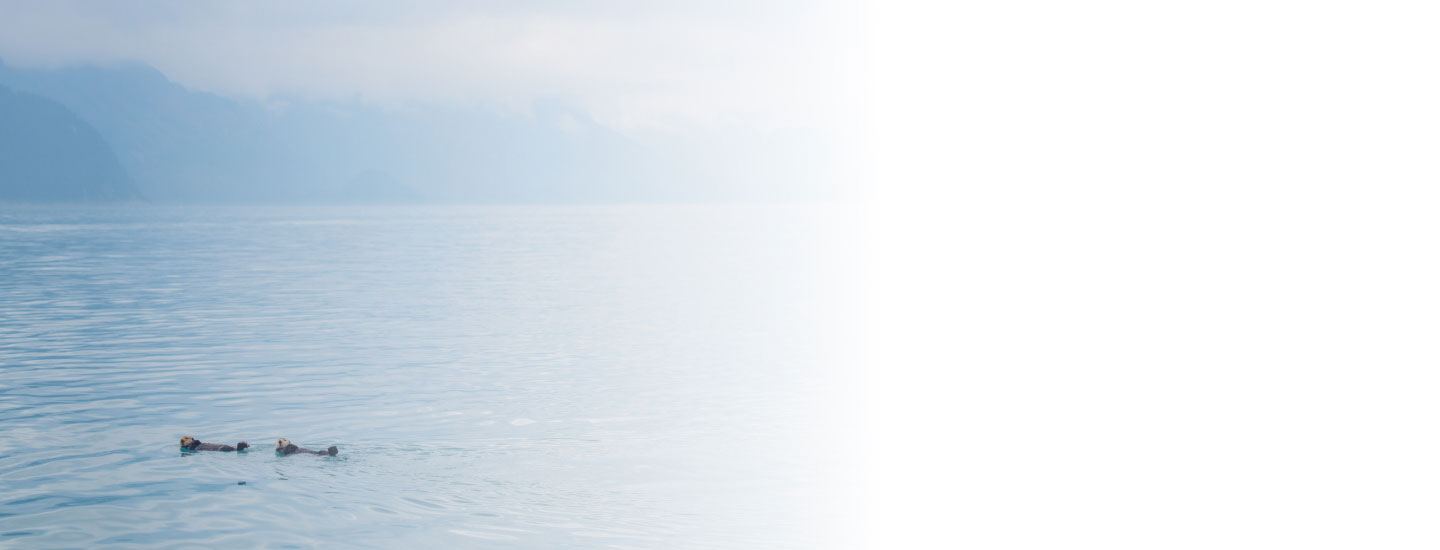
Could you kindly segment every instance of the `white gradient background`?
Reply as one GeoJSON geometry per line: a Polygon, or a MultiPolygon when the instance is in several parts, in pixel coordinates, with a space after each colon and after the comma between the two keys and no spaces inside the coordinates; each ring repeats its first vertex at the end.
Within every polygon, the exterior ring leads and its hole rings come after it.
{"type": "Polygon", "coordinates": [[[1437,8],[1425,2],[1018,2],[872,4],[867,17],[867,146],[873,152],[868,226],[869,540],[875,548],[1431,548],[1440,543],[1436,426],[1440,421],[1437,327],[1440,228],[1437,187],[1437,8]]]}

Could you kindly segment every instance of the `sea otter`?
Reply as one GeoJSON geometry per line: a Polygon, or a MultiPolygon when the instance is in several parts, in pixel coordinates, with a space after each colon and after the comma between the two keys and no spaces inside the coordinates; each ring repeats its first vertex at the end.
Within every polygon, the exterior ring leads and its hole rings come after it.
{"type": "Polygon", "coordinates": [[[220,451],[224,452],[239,451],[243,451],[249,447],[248,443],[242,441],[233,447],[228,445],[208,443],[204,443],[190,436],[182,436],[179,443],[183,451],[220,451]]]}
{"type": "Polygon", "coordinates": [[[312,454],[324,456],[334,456],[338,454],[338,448],[335,446],[330,446],[326,451],[316,451],[300,447],[292,443],[288,439],[282,438],[277,441],[276,453],[280,455],[303,454],[312,454]]]}

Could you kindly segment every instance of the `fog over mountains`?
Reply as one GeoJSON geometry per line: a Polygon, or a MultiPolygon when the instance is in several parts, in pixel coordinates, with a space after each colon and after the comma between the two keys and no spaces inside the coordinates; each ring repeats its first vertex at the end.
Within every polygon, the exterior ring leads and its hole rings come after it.
{"type": "Polygon", "coordinates": [[[139,198],[125,169],[121,167],[112,149],[94,128],[58,102],[0,86],[0,200],[39,202],[77,202],[116,201],[139,198]]]}
{"type": "Polygon", "coordinates": [[[0,200],[41,201],[98,201],[142,198],[152,202],[217,203],[306,203],[448,201],[481,202],[570,202],[816,200],[834,199],[841,190],[829,169],[837,151],[817,132],[734,129],[685,134],[684,138],[662,135],[628,136],[599,124],[561,100],[537,101],[525,112],[509,112],[478,105],[407,104],[382,106],[363,102],[235,99],[186,89],[146,65],[89,66],[48,69],[20,68],[0,64],[0,180],[0,200]]]}

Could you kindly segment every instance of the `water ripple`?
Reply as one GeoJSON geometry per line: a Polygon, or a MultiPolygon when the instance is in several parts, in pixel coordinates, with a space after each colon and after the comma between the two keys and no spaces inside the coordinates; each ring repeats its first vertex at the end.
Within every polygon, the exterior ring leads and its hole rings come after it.
{"type": "Polygon", "coordinates": [[[835,416],[824,396],[837,366],[813,344],[829,321],[814,285],[823,277],[808,210],[746,211],[692,207],[420,207],[404,209],[170,209],[0,208],[0,519],[0,545],[34,548],[110,545],[163,548],[194,545],[392,547],[419,543],[498,547],[750,548],[835,547],[838,520],[824,504],[844,464],[815,438],[835,416]],[[244,439],[255,447],[247,453],[179,453],[176,440],[185,433],[228,445],[244,439]],[[276,456],[270,450],[281,436],[313,449],[340,446],[338,457],[276,456]]]}

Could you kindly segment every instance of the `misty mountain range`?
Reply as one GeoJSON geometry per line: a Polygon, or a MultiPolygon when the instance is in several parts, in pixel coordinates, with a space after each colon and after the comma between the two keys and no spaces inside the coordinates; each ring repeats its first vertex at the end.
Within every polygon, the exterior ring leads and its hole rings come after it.
{"type": "Polygon", "coordinates": [[[537,101],[527,113],[504,113],[478,106],[407,105],[382,107],[361,102],[233,99],[187,89],[144,65],[47,69],[14,68],[0,63],[0,201],[136,201],[195,203],[302,203],[452,201],[495,202],[586,202],[829,199],[835,194],[825,157],[831,154],[820,136],[799,132],[720,131],[686,138],[636,138],[614,131],[559,100],[537,101]]]}
{"type": "Polygon", "coordinates": [[[0,199],[39,202],[61,201],[66,202],[117,201],[140,198],[126,171],[120,164],[110,146],[94,128],[59,103],[40,97],[0,87],[0,199]]]}

